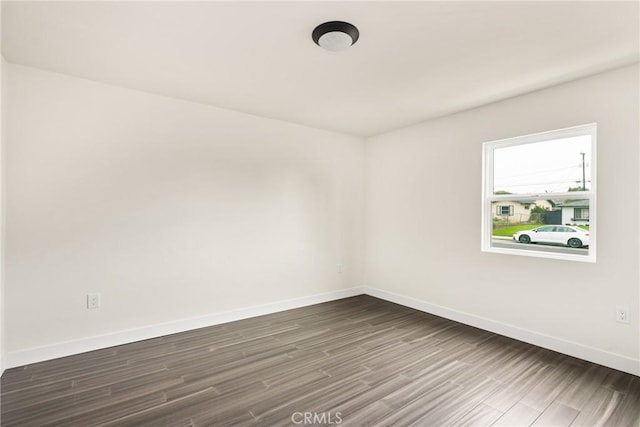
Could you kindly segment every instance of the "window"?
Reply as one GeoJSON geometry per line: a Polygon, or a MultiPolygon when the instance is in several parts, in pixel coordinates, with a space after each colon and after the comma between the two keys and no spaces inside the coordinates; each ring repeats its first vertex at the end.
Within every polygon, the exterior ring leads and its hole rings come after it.
{"type": "Polygon", "coordinates": [[[508,205],[504,206],[497,206],[497,215],[500,216],[513,216],[513,205],[508,205]]]}
{"type": "Polygon", "coordinates": [[[587,208],[574,208],[574,216],[575,220],[589,220],[589,209],[587,208]]]}
{"type": "Polygon", "coordinates": [[[489,252],[582,261],[595,262],[596,152],[596,123],[581,126],[483,143],[482,251],[489,252]]]}

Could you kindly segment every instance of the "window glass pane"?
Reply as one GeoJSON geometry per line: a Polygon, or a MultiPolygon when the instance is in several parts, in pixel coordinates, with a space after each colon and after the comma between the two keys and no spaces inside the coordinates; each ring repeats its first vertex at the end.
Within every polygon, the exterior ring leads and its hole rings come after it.
{"type": "MultiPolygon", "coordinates": [[[[492,231],[491,247],[498,248],[539,252],[580,255],[589,255],[590,234],[588,217],[589,199],[543,198],[538,199],[492,201],[493,206],[511,206],[510,215],[494,215],[492,231]],[[529,209],[524,208],[529,205],[529,209]]],[[[494,207],[491,212],[499,212],[494,207]]]]}
{"type": "Polygon", "coordinates": [[[591,134],[573,137],[499,148],[495,149],[494,154],[493,175],[494,179],[493,194],[556,193],[561,192],[589,190],[591,181],[591,134]]]}

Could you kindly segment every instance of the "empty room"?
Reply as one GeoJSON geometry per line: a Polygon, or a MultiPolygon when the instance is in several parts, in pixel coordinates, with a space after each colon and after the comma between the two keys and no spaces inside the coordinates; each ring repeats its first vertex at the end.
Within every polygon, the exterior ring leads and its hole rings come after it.
{"type": "Polygon", "coordinates": [[[640,426],[640,1],[7,1],[1,1],[0,184],[0,426],[137,426],[162,427],[243,426],[640,426]]]}

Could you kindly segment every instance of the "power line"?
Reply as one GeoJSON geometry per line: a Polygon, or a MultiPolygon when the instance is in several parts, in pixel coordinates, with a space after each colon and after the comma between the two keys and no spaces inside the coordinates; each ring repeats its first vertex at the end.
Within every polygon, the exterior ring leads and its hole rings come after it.
{"type": "Polygon", "coordinates": [[[518,187],[525,186],[548,185],[571,184],[578,183],[582,182],[578,180],[569,180],[567,181],[559,181],[537,182],[531,183],[509,184],[504,184],[494,183],[494,187],[518,187]]]}
{"type": "Polygon", "coordinates": [[[581,166],[578,164],[573,166],[553,169],[536,171],[535,172],[523,173],[514,175],[506,176],[502,176],[498,178],[500,179],[506,179],[522,177],[532,175],[543,174],[547,174],[551,172],[556,172],[579,168],[581,166]]]}

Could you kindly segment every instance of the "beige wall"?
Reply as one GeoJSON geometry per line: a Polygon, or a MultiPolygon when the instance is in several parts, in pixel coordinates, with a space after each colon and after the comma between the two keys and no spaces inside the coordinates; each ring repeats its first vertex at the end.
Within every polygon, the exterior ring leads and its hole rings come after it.
{"type": "Polygon", "coordinates": [[[344,289],[362,284],[364,146],[362,139],[101,84],[12,64],[8,68],[7,255],[7,353],[136,328],[344,289]],[[102,293],[102,307],[96,311],[85,309],[86,293],[102,293]]]}
{"type": "Polygon", "coordinates": [[[639,104],[638,65],[605,73],[447,117],[405,128],[369,139],[366,150],[366,285],[445,309],[459,317],[508,326],[523,333],[570,343],[630,360],[639,360],[639,266],[638,221],[620,222],[620,200],[624,201],[624,212],[638,212],[639,104]],[[598,123],[598,258],[595,264],[480,252],[482,142],[585,124],[598,123]],[[614,310],[618,304],[631,309],[631,325],[614,322],[614,310]],[[446,206],[460,206],[460,199],[465,201],[464,208],[447,210],[446,206]]]}

